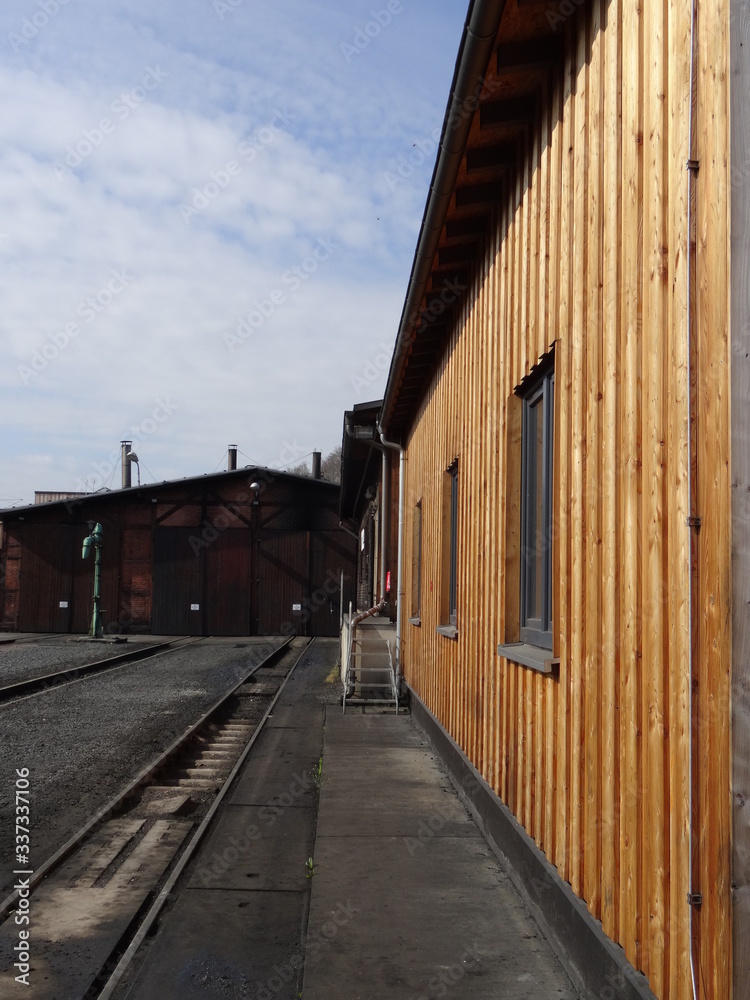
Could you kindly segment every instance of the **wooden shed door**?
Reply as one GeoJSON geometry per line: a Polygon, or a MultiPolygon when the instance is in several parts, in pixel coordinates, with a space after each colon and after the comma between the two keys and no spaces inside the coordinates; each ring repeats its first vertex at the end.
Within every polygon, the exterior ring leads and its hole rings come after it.
{"type": "Polygon", "coordinates": [[[196,529],[188,527],[158,527],[155,532],[154,551],[154,577],[152,630],[153,634],[172,635],[203,635],[204,610],[202,601],[201,568],[201,550],[195,551],[190,542],[191,537],[196,538],[196,529]]]}
{"type": "Polygon", "coordinates": [[[73,543],[76,527],[68,525],[48,525],[26,524],[20,533],[23,550],[20,581],[19,630],[26,632],[64,633],[69,631],[71,623],[73,543]]]}
{"type": "Polygon", "coordinates": [[[307,608],[308,588],[308,569],[307,532],[286,530],[267,530],[261,533],[258,548],[258,560],[256,592],[256,613],[257,635],[280,634],[312,635],[309,624],[310,614],[307,608]],[[294,605],[299,605],[299,610],[295,610],[294,605]]]}
{"type": "Polygon", "coordinates": [[[204,550],[205,556],[206,633],[210,635],[243,636],[251,634],[251,534],[248,528],[231,528],[223,530],[204,550]]]}
{"type": "Polygon", "coordinates": [[[345,548],[342,542],[345,537],[341,531],[322,531],[312,535],[312,551],[310,593],[311,620],[309,634],[316,636],[335,636],[339,634],[340,596],[340,579],[343,570],[345,585],[345,597],[353,585],[356,567],[351,548],[345,548]]]}

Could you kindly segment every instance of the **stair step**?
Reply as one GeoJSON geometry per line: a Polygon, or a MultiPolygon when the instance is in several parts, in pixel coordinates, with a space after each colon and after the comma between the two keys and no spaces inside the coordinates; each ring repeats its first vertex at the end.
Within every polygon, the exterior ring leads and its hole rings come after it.
{"type": "Polygon", "coordinates": [[[395,698],[385,699],[379,699],[371,698],[367,699],[351,697],[346,699],[346,705],[365,705],[380,704],[395,705],[395,698]]]}

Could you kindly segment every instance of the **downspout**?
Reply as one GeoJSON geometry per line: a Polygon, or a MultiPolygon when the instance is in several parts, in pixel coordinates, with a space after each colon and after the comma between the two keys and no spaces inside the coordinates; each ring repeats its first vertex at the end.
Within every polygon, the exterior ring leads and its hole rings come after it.
{"type": "Polygon", "coordinates": [[[697,535],[701,521],[694,511],[695,493],[693,478],[693,377],[694,314],[693,297],[696,292],[696,284],[694,276],[695,256],[692,250],[694,219],[695,182],[700,162],[694,157],[694,105],[696,98],[695,76],[697,0],[691,1],[690,60],[688,140],[687,231],[686,268],[687,294],[686,312],[687,340],[687,474],[687,522],[689,534],[688,567],[689,650],[688,659],[689,681],[688,715],[689,751],[689,803],[688,826],[689,888],[687,900],[690,914],[689,927],[690,967],[693,999],[698,1000],[698,988],[694,942],[694,910],[702,904],[701,894],[695,889],[693,860],[694,838],[694,746],[693,681],[695,674],[695,655],[694,624],[697,620],[694,604],[693,570],[697,563],[697,535]]]}
{"type": "MultiPolygon", "coordinates": [[[[351,438],[367,445],[381,452],[381,478],[383,486],[381,496],[381,519],[380,530],[381,540],[385,538],[388,521],[388,508],[389,500],[387,480],[387,463],[386,450],[384,446],[372,438],[357,435],[347,420],[345,424],[345,433],[351,438]]],[[[380,564],[380,591],[378,599],[375,603],[376,608],[382,608],[385,603],[386,567],[385,547],[381,541],[380,564]]]]}
{"type": "Polygon", "coordinates": [[[396,692],[400,691],[402,672],[402,634],[403,612],[402,608],[404,595],[402,570],[403,556],[404,502],[405,490],[405,451],[401,445],[387,440],[380,421],[377,426],[382,444],[386,447],[399,453],[399,512],[397,554],[397,588],[396,647],[396,663],[395,680],[396,692]]]}

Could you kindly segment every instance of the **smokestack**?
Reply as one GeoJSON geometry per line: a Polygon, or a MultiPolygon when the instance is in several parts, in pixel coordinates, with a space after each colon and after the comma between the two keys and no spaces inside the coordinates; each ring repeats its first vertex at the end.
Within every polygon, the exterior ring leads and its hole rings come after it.
{"type": "Polygon", "coordinates": [[[237,445],[230,444],[228,447],[227,471],[235,471],[237,468],[237,445]]]}
{"type": "Polygon", "coordinates": [[[321,452],[315,450],[312,454],[312,475],[314,479],[321,479],[321,452]]]}
{"type": "Polygon", "coordinates": [[[132,487],[132,475],[131,462],[127,457],[132,449],[132,441],[121,441],[122,487],[124,490],[132,487]]]}

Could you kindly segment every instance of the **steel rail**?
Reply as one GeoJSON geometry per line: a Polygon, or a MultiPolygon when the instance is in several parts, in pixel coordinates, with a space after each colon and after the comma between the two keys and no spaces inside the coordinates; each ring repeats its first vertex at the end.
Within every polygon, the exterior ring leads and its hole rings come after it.
{"type": "Polygon", "coordinates": [[[257,727],[216,796],[204,818],[177,862],[170,875],[143,920],[109,979],[98,996],[97,1000],[111,1000],[113,994],[167,901],[183,871],[198,849],[220,805],[225,797],[273,711],[286,685],[298,664],[311,648],[315,641],[313,637],[300,652],[287,673],[265,712],[257,727]]]}
{"type": "Polygon", "coordinates": [[[0,634],[0,646],[7,645],[41,642],[45,640],[56,639],[71,639],[71,633],[36,633],[32,634],[26,633],[21,633],[17,635],[6,635],[0,634]]]}
{"type": "Polygon", "coordinates": [[[18,700],[59,687],[80,679],[84,676],[100,672],[143,659],[184,648],[201,641],[206,637],[196,637],[182,636],[161,643],[129,650],[115,656],[22,680],[0,687],[0,704],[12,700],[18,700]]]}
{"type": "MultiPolygon", "coordinates": [[[[294,637],[289,637],[277,647],[263,660],[252,668],[190,727],[153,761],[149,764],[122,790],[104,806],[78,831],[35,871],[29,882],[28,889],[33,892],[42,881],[55,871],[94,831],[98,826],[118,813],[127,801],[159,771],[163,768],[169,759],[180,751],[206,723],[210,717],[218,711],[254,673],[266,666],[286,650],[294,637]]],[[[15,890],[0,902],[0,923],[12,912],[19,897],[19,892],[15,890]]]]}

